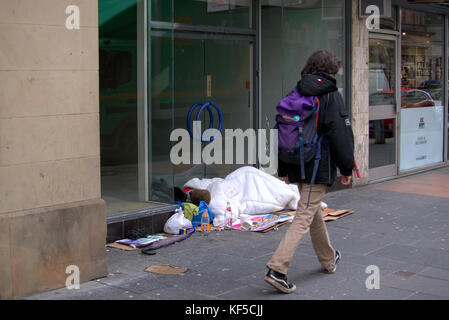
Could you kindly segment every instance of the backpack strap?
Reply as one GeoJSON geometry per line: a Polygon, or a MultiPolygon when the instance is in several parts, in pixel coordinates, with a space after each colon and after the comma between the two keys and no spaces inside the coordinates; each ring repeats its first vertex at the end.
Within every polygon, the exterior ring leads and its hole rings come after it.
{"type": "MultiPolygon", "coordinates": [[[[306,205],[307,209],[310,203],[310,200],[312,188],[315,182],[318,169],[320,160],[321,160],[321,146],[324,136],[323,134],[322,136],[320,136],[317,142],[317,150],[316,152],[314,166],[312,175],[311,179],[310,188],[309,192],[307,206],[306,205]]],[[[316,126],[318,132],[318,126],[319,112],[321,105],[319,98],[317,96],[318,107],[318,111],[316,115],[316,126]]],[[[329,92],[327,95],[327,99],[329,102],[329,92]]]]}
{"type": "MultiPolygon", "coordinates": [[[[299,148],[300,154],[300,163],[301,179],[305,180],[305,167],[304,160],[305,162],[304,149],[304,142],[302,133],[302,129],[304,128],[298,127],[299,132],[298,141],[299,148]]],[[[320,106],[321,103],[319,98],[317,96],[317,107],[315,113],[314,112],[315,117],[316,129],[318,129],[318,120],[319,116],[320,106]]],[[[318,137],[318,134],[316,134],[312,142],[308,144],[313,145],[318,142],[317,141],[318,137]]]]}
{"type": "Polygon", "coordinates": [[[304,151],[303,129],[302,127],[298,127],[299,134],[298,137],[300,155],[300,163],[301,179],[305,179],[305,166],[304,162],[305,158],[304,151]]]}
{"type": "Polygon", "coordinates": [[[310,203],[310,199],[313,185],[314,185],[316,177],[319,164],[319,163],[321,159],[321,143],[323,139],[323,136],[322,136],[318,139],[317,144],[317,149],[315,157],[314,166],[312,175],[311,179],[310,188],[308,196],[308,199],[306,208],[308,208],[308,207],[310,203]]]}

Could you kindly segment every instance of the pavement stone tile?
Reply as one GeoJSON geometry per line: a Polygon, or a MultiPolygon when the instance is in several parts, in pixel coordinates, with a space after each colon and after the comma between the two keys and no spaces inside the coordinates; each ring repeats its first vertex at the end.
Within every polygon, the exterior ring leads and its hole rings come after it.
{"type": "Polygon", "coordinates": [[[349,279],[320,291],[317,295],[319,299],[332,300],[399,300],[404,299],[412,295],[415,292],[404,289],[386,287],[381,284],[379,289],[367,289],[364,281],[352,280],[354,279],[349,279]]]}
{"type": "Polygon", "coordinates": [[[298,291],[291,294],[286,294],[279,292],[274,288],[268,284],[264,283],[262,278],[262,282],[261,286],[250,285],[244,286],[234,290],[218,295],[219,298],[227,300],[287,300],[318,300],[317,298],[298,293],[298,291]]]}
{"type": "Polygon", "coordinates": [[[219,254],[212,257],[210,261],[196,267],[196,270],[205,273],[211,274],[222,278],[237,279],[246,276],[250,275],[256,272],[262,272],[266,271],[266,261],[264,260],[252,259],[236,256],[225,254],[219,254]]]}
{"type": "Polygon", "coordinates": [[[426,231],[418,230],[407,227],[399,227],[396,223],[397,228],[394,232],[381,234],[376,232],[370,234],[366,236],[366,239],[383,239],[384,241],[401,245],[411,245],[415,246],[420,240],[433,241],[439,238],[439,231],[426,231]]]}
{"type": "Polygon", "coordinates": [[[252,259],[260,257],[263,257],[267,255],[272,254],[273,250],[262,245],[253,242],[249,242],[251,243],[240,244],[238,250],[234,247],[230,247],[226,246],[222,248],[221,253],[234,256],[248,259],[252,259]]]}
{"type": "Polygon", "coordinates": [[[386,257],[371,255],[363,256],[359,255],[355,255],[351,253],[346,252],[343,257],[342,261],[339,263],[343,266],[339,268],[339,271],[343,271],[345,270],[344,266],[348,263],[358,265],[365,270],[369,266],[375,266],[379,267],[380,272],[381,276],[389,274],[396,271],[404,271],[418,273],[427,268],[427,267],[422,265],[401,261],[391,259],[386,257]]]}
{"type": "Polygon", "coordinates": [[[145,299],[145,297],[123,289],[109,286],[94,282],[88,282],[80,285],[80,289],[71,289],[71,290],[64,288],[44,293],[30,297],[28,298],[35,300],[140,300],[145,299]]]}
{"type": "Polygon", "coordinates": [[[181,287],[177,285],[172,285],[174,286],[169,286],[163,287],[144,293],[143,296],[151,300],[186,300],[190,301],[197,300],[220,300],[220,298],[213,296],[209,295],[201,294],[193,290],[189,290],[181,287]]]}
{"type": "Polygon", "coordinates": [[[429,267],[419,272],[419,275],[425,276],[426,277],[444,280],[449,281],[449,270],[442,269],[431,267],[429,267]]]}
{"type": "MultiPolygon", "coordinates": [[[[367,234],[372,234],[374,231],[375,233],[388,235],[396,232],[401,227],[391,222],[382,222],[384,221],[379,222],[371,221],[364,218],[365,217],[361,215],[356,218],[355,217],[351,220],[348,219],[344,221],[345,217],[341,220],[334,221],[335,223],[335,227],[337,227],[348,230],[357,230],[361,232],[365,232],[367,234]]],[[[352,215],[348,216],[348,218],[352,215]]]]}
{"type": "Polygon", "coordinates": [[[373,251],[377,250],[384,247],[392,242],[382,237],[377,238],[371,237],[373,238],[364,238],[349,236],[345,237],[335,237],[331,239],[332,244],[334,248],[338,249],[342,252],[350,252],[356,254],[362,255],[366,255],[373,251]]]}
{"type": "Polygon", "coordinates": [[[436,239],[423,239],[417,240],[410,244],[414,246],[414,247],[423,248],[435,248],[437,249],[449,251],[449,239],[443,238],[440,238],[436,239]]]}
{"type": "Polygon", "coordinates": [[[87,294],[93,290],[106,287],[105,285],[96,281],[88,281],[90,282],[81,283],[79,289],[68,289],[65,287],[34,294],[25,297],[19,298],[26,300],[64,300],[69,298],[75,295],[82,295],[87,294]]]}
{"type": "Polygon", "coordinates": [[[443,297],[441,297],[433,295],[426,294],[420,293],[414,293],[414,294],[407,298],[405,299],[408,300],[447,300],[447,298],[443,297]]]}
{"type": "Polygon", "coordinates": [[[216,296],[222,293],[241,287],[242,285],[238,282],[232,279],[228,276],[218,276],[214,274],[210,274],[194,270],[189,270],[191,271],[171,277],[168,277],[164,279],[169,286],[178,285],[179,288],[187,290],[191,290],[199,294],[210,296],[216,296]]]}
{"type": "Polygon", "coordinates": [[[167,283],[160,277],[142,276],[131,279],[127,279],[123,281],[114,283],[109,285],[109,286],[122,289],[126,291],[132,292],[138,294],[142,294],[147,293],[151,291],[156,290],[167,287],[167,283]]]}
{"type": "Polygon", "coordinates": [[[146,297],[126,290],[109,286],[103,286],[105,287],[98,288],[85,292],[75,292],[70,294],[65,298],[72,300],[146,300],[146,297]]]}
{"type": "Polygon", "coordinates": [[[418,248],[411,246],[392,244],[371,253],[372,255],[379,256],[387,257],[392,259],[411,263],[416,264],[420,264],[426,266],[430,266],[439,268],[444,269],[449,269],[449,251],[445,250],[438,249],[432,248],[418,248]]]}
{"type": "Polygon", "coordinates": [[[442,297],[449,299],[449,281],[440,279],[432,278],[424,276],[418,275],[410,277],[404,277],[394,274],[389,275],[389,276],[382,278],[381,284],[382,288],[384,286],[402,289],[420,293],[442,297]]]}
{"type": "Polygon", "coordinates": [[[449,220],[443,220],[437,217],[431,216],[424,217],[422,216],[418,216],[405,217],[403,216],[394,220],[399,227],[408,227],[413,230],[418,231],[437,231],[449,227],[449,220]]]}

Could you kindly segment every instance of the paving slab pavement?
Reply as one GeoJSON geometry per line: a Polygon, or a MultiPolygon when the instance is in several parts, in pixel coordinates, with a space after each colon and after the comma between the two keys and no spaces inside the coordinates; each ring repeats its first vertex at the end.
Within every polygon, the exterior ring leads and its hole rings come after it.
{"type": "Polygon", "coordinates": [[[109,276],[82,284],[79,289],[71,290],[63,288],[19,298],[21,299],[70,300],[74,299],[117,300],[438,300],[449,300],[449,192],[449,167],[370,185],[328,193],[324,200],[331,209],[353,209],[355,213],[334,221],[326,222],[333,246],[341,250],[343,257],[335,274],[329,275],[322,270],[315,255],[309,235],[300,244],[292,261],[288,276],[297,286],[297,291],[289,295],[279,293],[263,281],[267,263],[289,225],[281,226],[278,230],[262,233],[228,230],[207,234],[196,233],[186,240],[158,250],[155,255],[143,255],[139,250],[129,251],[107,248],[109,276]],[[145,268],[160,264],[169,264],[176,267],[187,267],[187,272],[177,275],[161,275],[145,272],[145,268]],[[370,266],[379,272],[378,288],[367,289],[376,285],[373,271],[366,270],[370,266]]]}

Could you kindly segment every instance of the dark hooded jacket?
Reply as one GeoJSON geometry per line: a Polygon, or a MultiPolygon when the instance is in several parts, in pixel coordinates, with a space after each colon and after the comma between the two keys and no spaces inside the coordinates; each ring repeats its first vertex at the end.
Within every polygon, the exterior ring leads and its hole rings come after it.
{"type": "MultiPolygon", "coordinates": [[[[330,186],[335,182],[337,166],[342,175],[351,176],[354,165],[354,139],[350,121],[349,113],[337,88],[335,78],[325,73],[317,73],[312,75],[306,75],[298,82],[297,87],[299,93],[305,96],[317,96],[320,100],[320,112],[318,122],[318,135],[324,135],[321,151],[321,158],[318,169],[315,182],[317,184],[326,184],[330,186]]],[[[305,180],[300,179],[300,165],[286,163],[279,160],[278,167],[278,176],[283,177],[288,176],[290,182],[295,183],[299,182],[304,183],[310,183],[313,171],[314,161],[305,164],[305,180]]]]}

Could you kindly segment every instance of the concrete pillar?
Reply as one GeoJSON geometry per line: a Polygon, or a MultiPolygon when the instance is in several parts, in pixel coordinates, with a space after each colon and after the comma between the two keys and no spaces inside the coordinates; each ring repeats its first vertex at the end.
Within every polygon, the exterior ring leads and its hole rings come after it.
{"type": "Polygon", "coordinates": [[[352,75],[351,91],[352,99],[352,123],[355,140],[355,156],[362,175],[362,179],[354,179],[353,185],[362,185],[368,183],[369,171],[369,160],[368,156],[369,148],[369,43],[368,30],[365,24],[365,18],[361,19],[358,14],[358,10],[359,0],[352,0],[352,58],[352,75]]]}
{"type": "Polygon", "coordinates": [[[107,275],[105,250],[106,228],[106,204],[101,200],[99,130],[98,27],[98,14],[97,1],[87,0],[0,0],[0,274],[0,298],[16,297],[44,290],[65,286],[67,265],[77,265],[80,270],[81,282],[107,275]],[[66,9],[71,4],[80,8],[80,29],[66,29],[66,9]]]}

